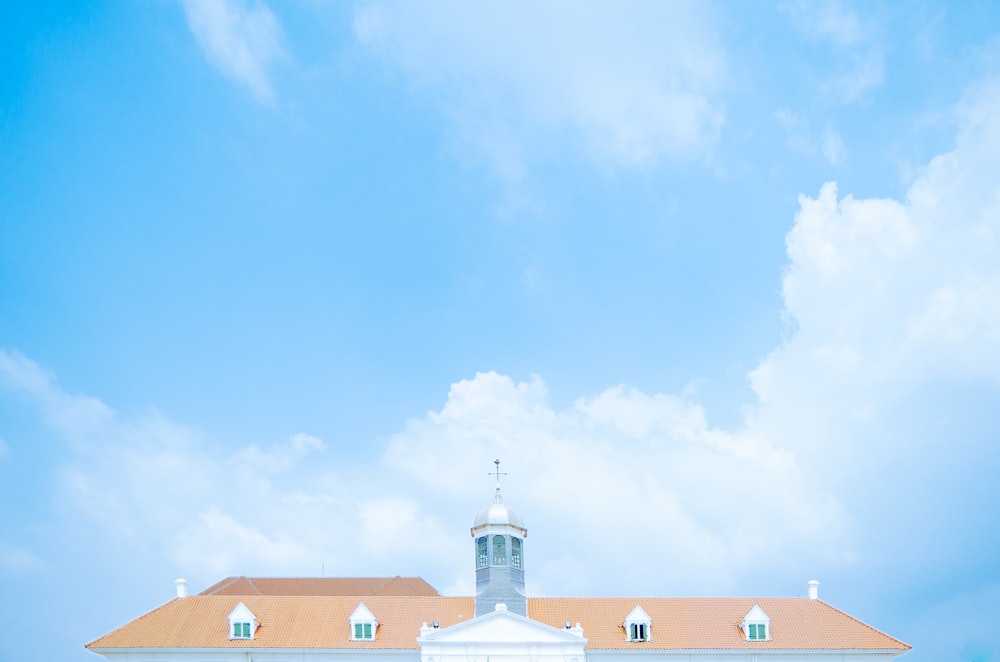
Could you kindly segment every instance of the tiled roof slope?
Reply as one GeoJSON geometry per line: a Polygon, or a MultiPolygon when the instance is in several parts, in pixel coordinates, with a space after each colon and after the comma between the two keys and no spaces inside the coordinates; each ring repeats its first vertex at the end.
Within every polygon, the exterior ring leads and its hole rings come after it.
{"type": "MultiPolygon", "coordinates": [[[[473,617],[473,598],[405,596],[199,595],[174,600],[87,645],[92,649],[141,648],[322,648],[345,649],[418,649],[416,641],[421,624],[436,621],[444,628],[473,617]],[[375,642],[351,642],[348,622],[350,614],[362,600],[379,621],[375,642]],[[241,600],[261,623],[252,640],[229,640],[227,616],[241,600]]],[[[821,601],[804,598],[529,598],[528,616],[559,629],[568,621],[582,624],[590,650],[736,650],[743,649],[907,651],[910,647],[821,601]],[[746,642],[737,625],[756,603],[768,614],[771,623],[770,642],[746,642]],[[652,617],[652,642],[626,642],[622,622],[637,603],[652,617]]]]}
{"type": "Polygon", "coordinates": [[[539,598],[529,599],[529,617],[560,629],[567,622],[582,624],[588,649],[675,649],[704,650],[708,649],[863,650],[910,650],[910,646],[877,630],[822,601],[804,598],[539,598]],[[745,640],[739,624],[754,605],[759,605],[770,619],[770,641],[750,642],[745,640]],[[622,624],[625,618],[638,603],[652,619],[651,642],[627,642],[622,624]]]}
{"type": "Polygon", "coordinates": [[[199,595],[237,595],[334,596],[370,596],[375,595],[398,596],[439,596],[438,590],[419,577],[392,577],[334,578],[330,577],[318,578],[250,578],[242,576],[227,578],[204,590],[199,595]]]}
{"type": "Polygon", "coordinates": [[[473,598],[411,596],[241,596],[196,595],[174,600],[87,645],[90,649],[123,648],[255,648],[417,649],[416,638],[422,623],[437,620],[443,628],[473,617],[474,603],[473,598]],[[361,601],[374,613],[379,622],[374,643],[350,640],[349,617],[361,601]],[[229,640],[228,615],[239,602],[244,603],[260,623],[252,640],[229,640]]]}

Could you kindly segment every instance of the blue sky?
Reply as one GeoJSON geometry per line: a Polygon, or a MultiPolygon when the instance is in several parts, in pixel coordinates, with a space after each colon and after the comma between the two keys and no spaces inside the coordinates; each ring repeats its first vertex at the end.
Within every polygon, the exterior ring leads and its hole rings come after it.
{"type": "Polygon", "coordinates": [[[153,1],[4,3],[0,15],[0,615],[7,626],[0,658],[88,660],[83,644],[172,597],[174,577],[186,577],[196,591],[227,575],[420,575],[448,594],[472,593],[470,520],[490,498],[492,459],[504,460],[506,498],[526,519],[528,584],[533,595],[804,595],[807,580],[819,579],[821,598],[915,646],[907,660],[1000,660],[1000,535],[996,526],[1000,376],[1000,15],[991,2],[483,3],[153,1]]]}

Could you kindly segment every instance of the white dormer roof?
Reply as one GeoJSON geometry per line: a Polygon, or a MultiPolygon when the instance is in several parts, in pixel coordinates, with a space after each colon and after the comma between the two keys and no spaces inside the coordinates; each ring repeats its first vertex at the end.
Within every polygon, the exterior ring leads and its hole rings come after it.
{"type": "Polygon", "coordinates": [[[754,623],[760,623],[769,624],[770,620],[766,613],[756,604],[747,614],[744,618],[741,627],[745,624],[754,623]]]}
{"type": "Polygon", "coordinates": [[[637,604],[629,614],[625,618],[625,623],[632,623],[651,624],[651,618],[645,610],[641,606],[637,604]]]}
{"type": "Polygon", "coordinates": [[[374,614],[366,607],[364,603],[360,603],[356,609],[352,613],[349,618],[350,623],[353,625],[356,623],[370,623],[377,624],[377,620],[374,614]]]}
{"type": "Polygon", "coordinates": [[[253,613],[247,608],[243,602],[239,602],[236,606],[230,613],[228,618],[230,623],[237,622],[249,622],[259,624],[256,619],[253,613]]]}

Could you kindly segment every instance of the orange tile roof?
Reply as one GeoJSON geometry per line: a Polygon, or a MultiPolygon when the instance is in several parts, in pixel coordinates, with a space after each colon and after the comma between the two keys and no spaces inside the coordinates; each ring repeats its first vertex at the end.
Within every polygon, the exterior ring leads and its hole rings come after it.
{"type": "Polygon", "coordinates": [[[567,622],[582,624],[588,649],[615,649],[630,650],[653,649],[770,649],[900,650],[909,650],[910,646],[875,629],[822,601],[802,598],[535,598],[529,600],[529,617],[560,629],[567,622]],[[738,626],[754,605],[759,605],[770,619],[770,641],[747,642],[738,626]],[[627,642],[623,625],[624,619],[638,603],[652,619],[651,642],[627,642]]]}
{"type": "MultiPolygon", "coordinates": [[[[88,644],[88,649],[153,648],[257,648],[418,649],[416,641],[421,624],[436,621],[444,628],[473,617],[474,599],[438,596],[232,595],[202,594],[174,600],[88,644]],[[375,642],[351,642],[348,623],[351,612],[363,601],[379,621],[375,642]],[[229,640],[228,615],[241,600],[253,612],[260,624],[252,640],[229,640]]],[[[906,651],[911,647],[822,602],[805,598],[529,598],[528,613],[531,618],[561,629],[567,621],[583,624],[588,649],[655,650],[821,649],[906,651]],[[746,642],[737,625],[756,603],[765,611],[771,620],[770,642],[746,642]],[[622,622],[637,603],[652,617],[652,642],[626,642],[622,622]]]]}
{"type": "Polygon", "coordinates": [[[474,601],[470,598],[457,598],[417,596],[252,596],[196,595],[171,601],[87,645],[90,649],[123,648],[261,648],[417,649],[416,638],[422,623],[437,620],[443,628],[468,619],[474,615],[474,601]],[[374,613],[379,623],[375,642],[350,641],[349,617],[361,601],[374,613]],[[260,623],[252,640],[229,640],[228,615],[239,602],[244,603],[260,623]]]}
{"type": "Polygon", "coordinates": [[[353,578],[332,577],[314,578],[252,578],[241,576],[227,578],[204,590],[199,595],[249,595],[352,596],[386,595],[393,596],[439,596],[438,590],[419,577],[375,577],[353,578]]]}

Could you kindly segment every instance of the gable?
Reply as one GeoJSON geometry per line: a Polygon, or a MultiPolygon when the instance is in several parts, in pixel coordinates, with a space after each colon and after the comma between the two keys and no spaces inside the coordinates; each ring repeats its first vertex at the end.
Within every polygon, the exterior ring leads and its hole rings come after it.
{"type": "Polygon", "coordinates": [[[636,605],[630,613],[624,619],[626,623],[643,623],[647,624],[651,623],[651,619],[647,612],[639,605],[636,605]]]}
{"type": "Polygon", "coordinates": [[[421,644],[478,644],[514,642],[522,644],[560,644],[571,643],[581,645],[587,641],[570,630],[558,629],[505,610],[497,610],[492,612],[446,628],[432,630],[418,639],[421,644]]]}
{"type": "Polygon", "coordinates": [[[256,620],[254,615],[246,606],[243,602],[239,602],[229,614],[228,618],[229,622],[244,621],[252,622],[256,620]]]}
{"type": "Polygon", "coordinates": [[[364,603],[360,603],[356,609],[352,613],[349,618],[349,623],[364,622],[376,622],[376,618],[372,612],[368,609],[364,603]]]}
{"type": "Polygon", "coordinates": [[[756,603],[753,608],[745,615],[743,622],[748,623],[768,623],[771,621],[762,609],[756,603]]]}

